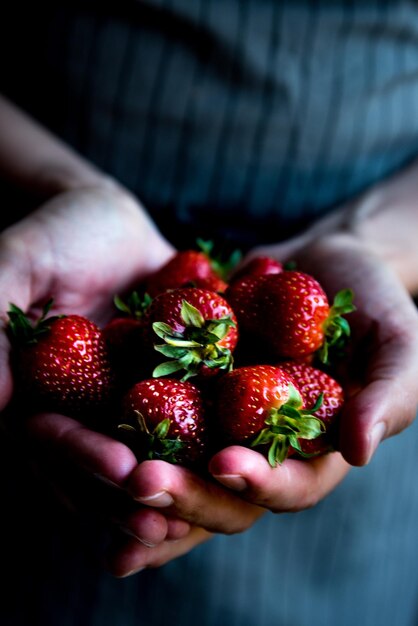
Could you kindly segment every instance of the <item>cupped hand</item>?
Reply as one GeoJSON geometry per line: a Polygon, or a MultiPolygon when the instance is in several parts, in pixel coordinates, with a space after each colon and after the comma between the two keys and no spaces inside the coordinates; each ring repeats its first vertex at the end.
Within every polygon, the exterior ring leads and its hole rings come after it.
{"type": "MultiPolygon", "coordinates": [[[[111,183],[106,182],[102,186],[65,192],[56,196],[38,210],[0,234],[0,324],[4,331],[7,321],[7,311],[11,302],[36,317],[48,298],[54,297],[54,312],[86,315],[100,324],[108,320],[112,310],[114,295],[126,289],[134,282],[163,264],[173,253],[171,246],[163,239],[145,213],[132,197],[111,183]]],[[[10,347],[6,335],[3,331],[0,336],[0,411],[5,407],[10,398],[12,387],[8,358],[10,347]]]]}
{"type": "MultiPolygon", "coordinates": [[[[216,532],[239,532],[251,525],[266,508],[274,512],[297,511],[314,505],[332,491],[346,475],[352,465],[362,465],[368,463],[380,441],[405,429],[415,417],[418,401],[418,390],[415,383],[418,364],[418,315],[413,301],[389,266],[351,237],[337,235],[319,239],[302,248],[286,249],[287,255],[283,254],[280,246],[255,251],[275,256],[281,260],[295,260],[300,270],[310,272],[320,281],[331,298],[340,289],[351,287],[354,291],[357,310],[349,316],[352,333],[352,355],[341,371],[348,391],[348,398],[341,416],[339,451],[310,460],[287,459],[281,466],[272,469],[261,453],[233,445],[217,453],[210,461],[209,468],[213,481],[200,478],[183,469],[158,462],[143,463],[132,472],[126,487],[138,502],[174,513],[191,524],[216,532]],[[231,492],[254,508],[245,509],[230,499],[231,492]],[[216,484],[226,487],[224,491],[216,489],[216,484]]],[[[139,565],[146,563],[143,556],[137,560],[139,565]]]]}
{"type": "MultiPolygon", "coordinates": [[[[417,400],[414,381],[418,350],[418,324],[416,310],[409,296],[389,267],[350,237],[336,236],[317,240],[301,247],[279,246],[262,251],[283,260],[292,259],[319,279],[330,296],[346,286],[354,289],[357,311],[350,315],[355,350],[349,368],[351,393],[341,417],[340,451],[309,461],[288,460],[281,466],[273,469],[259,452],[235,446],[220,451],[209,463],[210,478],[202,478],[183,468],[158,461],[146,462],[138,465],[132,453],[123,444],[86,429],[77,422],[63,416],[39,415],[29,420],[28,429],[36,448],[66,460],[118,493],[119,504],[106,513],[120,529],[109,554],[108,566],[115,575],[123,576],[147,567],[160,565],[186,552],[211,536],[212,532],[233,533],[248,529],[268,508],[274,512],[295,511],[312,506],[335,488],[349,470],[351,464],[360,465],[368,462],[379,440],[405,428],[414,419],[417,400]]],[[[25,309],[34,307],[53,291],[57,308],[91,315],[99,321],[107,319],[112,295],[162,263],[173,251],[158,236],[154,254],[146,246],[156,233],[145,219],[145,237],[139,241],[132,237],[132,223],[125,234],[114,214],[108,227],[101,223],[97,249],[90,247],[97,225],[94,220],[85,222],[85,197],[71,211],[77,218],[70,228],[59,202],[34,217],[34,222],[17,226],[0,240],[0,262],[9,272],[3,279],[3,295],[25,309]],[[45,237],[44,228],[56,223],[58,228],[45,237]],[[41,263],[34,253],[35,249],[41,256],[41,263]],[[109,238],[103,243],[105,233],[109,238]]],[[[5,374],[1,390],[4,400],[10,393],[10,381],[5,374]]],[[[104,218],[106,213],[94,203],[93,216],[104,218]]],[[[3,359],[6,363],[7,341],[3,333],[3,359]]],[[[125,216],[133,217],[130,207],[125,216]]],[[[2,301],[2,311],[8,304],[2,301]]]]}
{"type": "MultiPolygon", "coordinates": [[[[7,408],[7,422],[19,422],[21,416],[13,414],[9,402],[12,395],[13,385],[9,362],[10,346],[6,331],[8,303],[12,302],[36,317],[47,299],[54,297],[53,312],[85,315],[100,324],[104,324],[113,313],[113,296],[128,289],[145,275],[161,266],[173,253],[172,247],[164,240],[140,206],[129,194],[106,180],[103,185],[60,193],[25,219],[0,233],[0,410],[7,408]]],[[[133,508],[118,501],[112,509],[108,493],[104,493],[96,474],[116,483],[122,482],[138,463],[132,452],[120,443],[90,430],[64,416],[42,414],[18,424],[21,428],[16,445],[23,446],[37,466],[44,470],[45,476],[54,478],[55,486],[67,502],[76,503],[85,492],[84,502],[107,503],[103,511],[111,521],[152,543],[168,538],[179,538],[189,531],[189,525],[158,514],[152,515],[137,505],[133,508]]]]}
{"type": "MultiPolygon", "coordinates": [[[[63,415],[45,413],[34,415],[21,422],[17,445],[24,446],[32,464],[68,508],[91,517],[112,530],[115,540],[110,548],[108,567],[116,575],[123,576],[142,567],[159,565],[185,552],[211,536],[211,531],[236,532],[248,527],[264,511],[245,502],[213,481],[210,485],[182,468],[174,468],[165,463],[145,463],[138,467],[136,457],[125,445],[102,433],[94,432],[76,420],[63,415]],[[159,482],[164,483],[166,474],[179,496],[179,506],[161,506],[159,502],[147,499],[150,487],[159,482]],[[203,497],[206,508],[213,507],[214,519],[196,515],[195,505],[203,497]],[[133,488],[140,474],[146,487],[146,497],[143,503],[133,488]]],[[[8,361],[10,348],[4,327],[7,323],[7,311],[10,301],[36,317],[43,303],[52,296],[54,300],[53,312],[85,315],[103,325],[113,313],[113,295],[124,291],[137,281],[163,264],[173,253],[173,249],[159,234],[139,205],[127,194],[113,185],[73,191],[59,195],[28,217],[0,234],[0,310],[3,327],[0,337],[0,409],[6,408],[12,393],[12,379],[8,361]]],[[[7,412],[7,420],[20,420],[9,405],[7,412]]]]}
{"type": "Polygon", "coordinates": [[[413,300],[390,265],[382,258],[369,251],[365,244],[348,235],[337,234],[321,237],[300,248],[289,245],[265,248],[255,252],[279,256],[283,260],[294,260],[298,268],[315,276],[323,286],[331,300],[337,291],[346,288],[353,288],[356,311],[349,315],[351,330],[351,357],[338,368],[350,395],[341,414],[340,449],[344,458],[352,465],[364,465],[370,460],[381,439],[397,434],[411,424],[415,417],[418,404],[418,388],[416,384],[416,373],[418,366],[418,312],[413,300]]]}

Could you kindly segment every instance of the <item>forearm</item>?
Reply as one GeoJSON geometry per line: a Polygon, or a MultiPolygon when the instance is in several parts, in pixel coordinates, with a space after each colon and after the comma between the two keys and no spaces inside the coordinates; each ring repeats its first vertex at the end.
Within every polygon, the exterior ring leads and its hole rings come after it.
{"type": "MultiPolygon", "coordinates": [[[[279,245],[280,256],[285,259],[292,259],[295,254],[317,242],[320,246],[347,243],[367,250],[381,259],[392,268],[408,291],[414,296],[418,295],[418,159],[411,166],[399,173],[377,184],[346,203],[317,222],[301,235],[294,239],[279,245]]],[[[269,248],[264,248],[264,252],[268,252],[269,248]]]]}
{"type": "Polygon", "coordinates": [[[410,167],[391,178],[380,183],[345,207],[341,213],[344,217],[342,227],[378,256],[390,264],[410,293],[414,295],[418,295],[418,162],[414,162],[410,167]]]}
{"type": "Polygon", "coordinates": [[[9,101],[0,95],[0,177],[13,183],[39,198],[46,199],[60,192],[78,188],[99,186],[112,183],[107,177],[52,134],[16,107],[9,101]]]}

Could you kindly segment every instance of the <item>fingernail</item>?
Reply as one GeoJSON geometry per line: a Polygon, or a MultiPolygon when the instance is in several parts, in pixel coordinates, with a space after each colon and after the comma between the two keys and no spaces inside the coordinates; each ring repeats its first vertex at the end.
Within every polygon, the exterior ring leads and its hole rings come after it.
{"type": "Polygon", "coordinates": [[[135,569],[124,574],[117,576],[119,578],[126,578],[128,577],[139,573],[146,569],[146,567],[142,567],[135,569]]]}
{"type": "Polygon", "coordinates": [[[168,493],[166,491],[162,491],[147,497],[136,497],[135,499],[140,503],[155,507],[167,507],[173,504],[174,500],[172,496],[168,493]]]}
{"type": "Polygon", "coordinates": [[[125,526],[121,525],[119,525],[119,529],[125,534],[130,537],[131,537],[148,548],[152,548],[156,546],[156,544],[145,540],[136,535],[132,530],[125,526]]]}
{"type": "Polygon", "coordinates": [[[120,491],[124,490],[117,484],[101,474],[97,473],[94,473],[93,476],[98,480],[107,486],[111,487],[120,491]]]}
{"type": "Polygon", "coordinates": [[[215,479],[222,483],[225,486],[233,490],[238,491],[244,491],[247,487],[247,483],[241,475],[236,475],[233,474],[229,475],[213,475],[215,479]]]}
{"type": "Polygon", "coordinates": [[[373,427],[370,433],[369,438],[369,453],[368,457],[367,462],[369,462],[377,448],[379,444],[382,440],[386,432],[386,424],[383,422],[377,422],[373,427]]]}

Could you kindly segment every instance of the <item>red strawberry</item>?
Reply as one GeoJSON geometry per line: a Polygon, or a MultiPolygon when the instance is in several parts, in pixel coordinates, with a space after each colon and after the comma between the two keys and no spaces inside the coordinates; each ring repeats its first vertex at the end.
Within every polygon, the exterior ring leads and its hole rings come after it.
{"type": "Polygon", "coordinates": [[[239,321],[240,330],[252,334],[256,335],[259,327],[259,317],[258,294],[258,290],[260,286],[260,276],[254,275],[245,275],[234,280],[229,286],[225,294],[225,298],[229,303],[234,311],[239,321]]]}
{"type": "Polygon", "coordinates": [[[348,289],[340,291],[336,296],[332,308],[329,303],[327,296],[318,281],[308,274],[298,271],[284,271],[279,274],[248,278],[233,286],[228,290],[227,297],[236,313],[241,329],[255,335],[264,343],[275,357],[299,359],[316,352],[323,363],[328,362],[328,348],[332,347],[340,349],[350,332],[349,323],[341,316],[355,310],[352,303],[353,293],[348,289]]]}
{"type": "Polygon", "coordinates": [[[14,357],[19,386],[32,409],[56,411],[72,416],[90,418],[93,413],[106,409],[114,390],[114,378],[106,345],[101,330],[90,319],[77,315],[46,318],[52,302],[49,302],[44,309],[43,315],[35,325],[31,324],[23,312],[14,305],[10,305],[9,324],[14,350],[14,357]]]}
{"type": "Polygon", "coordinates": [[[120,315],[109,322],[103,329],[103,334],[109,350],[111,361],[121,386],[127,388],[139,379],[147,377],[147,367],[150,356],[144,337],[145,328],[144,317],[146,310],[151,302],[151,298],[146,295],[142,299],[137,292],[132,292],[126,302],[117,296],[114,300],[116,307],[120,311],[120,315]]]}
{"type": "Polygon", "coordinates": [[[127,318],[119,317],[110,321],[103,329],[103,335],[109,350],[109,355],[112,365],[117,376],[119,386],[125,388],[129,387],[138,380],[146,377],[147,367],[149,359],[149,350],[144,343],[144,331],[142,322],[133,318],[127,318]]]}
{"type": "Polygon", "coordinates": [[[143,457],[150,459],[159,459],[188,466],[194,466],[203,462],[207,453],[208,440],[204,404],[200,390],[189,382],[183,382],[172,379],[147,379],[138,383],[129,390],[124,399],[124,416],[128,423],[119,427],[134,433],[133,448],[143,457]]]}
{"type": "Polygon", "coordinates": [[[202,252],[191,250],[179,251],[162,267],[148,278],[145,285],[145,289],[150,296],[154,297],[167,290],[187,286],[192,283],[196,286],[200,286],[201,281],[206,281],[211,278],[217,278],[212,269],[209,258],[202,252]]]}
{"type": "Polygon", "coordinates": [[[165,292],[156,297],[149,308],[147,317],[149,334],[152,341],[157,336],[164,340],[163,344],[154,346],[157,351],[172,360],[161,364],[154,370],[153,375],[157,377],[181,371],[185,371],[182,381],[197,375],[201,377],[211,376],[231,369],[233,359],[232,354],[237,343],[238,333],[235,315],[228,303],[218,293],[192,287],[165,292]]]}
{"type": "Polygon", "coordinates": [[[298,442],[302,439],[312,439],[320,435],[324,428],[321,420],[314,416],[310,410],[306,410],[299,389],[289,374],[279,367],[268,365],[258,365],[238,368],[228,373],[219,380],[216,406],[221,434],[226,442],[255,447],[257,446],[268,447],[268,458],[270,465],[274,467],[285,459],[291,447],[298,448],[298,442]]]}
{"type": "MultiPolygon", "coordinates": [[[[257,301],[257,291],[259,284],[260,276],[245,275],[232,281],[225,293],[225,298],[229,303],[237,318],[239,326],[240,340],[234,355],[235,366],[265,363],[268,359],[268,351],[258,336],[259,324],[258,310],[254,303],[257,301]]],[[[273,356],[270,360],[275,362],[276,360],[273,356]]]]}
{"type": "Polygon", "coordinates": [[[228,284],[221,278],[215,275],[213,275],[206,278],[199,279],[198,281],[193,281],[194,285],[193,286],[212,291],[219,293],[224,293],[228,287],[228,284]]]}
{"type": "Polygon", "coordinates": [[[233,281],[243,277],[267,275],[281,273],[283,270],[283,265],[275,259],[267,256],[259,256],[253,258],[236,273],[233,277],[233,281]]]}
{"type": "Polygon", "coordinates": [[[214,243],[209,241],[203,241],[199,239],[197,242],[200,250],[187,250],[178,252],[162,267],[148,278],[145,284],[145,290],[153,297],[167,290],[192,286],[212,290],[223,294],[227,287],[226,280],[240,258],[239,252],[235,252],[230,255],[229,259],[223,260],[213,255],[214,243]]]}
{"type": "Polygon", "coordinates": [[[306,364],[289,361],[280,364],[280,368],[288,372],[299,389],[305,406],[314,406],[322,396],[322,402],[320,406],[315,412],[315,416],[319,418],[325,426],[326,432],[313,440],[299,440],[300,447],[296,449],[304,456],[312,456],[326,453],[336,448],[336,432],[337,420],[344,403],[344,392],[339,383],[323,371],[306,364]]]}
{"type": "Polygon", "coordinates": [[[283,265],[275,259],[270,257],[260,256],[253,259],[234,275],[228,288],[225,293],[226,299],[230,302],[233,309],[238,311],[238,317],[243,317],[244,321],[244,330],[250,330],[254,323],[257,327],[258,319],[250,320],[256,311],[256,307],[253,306],[256,296],[255,292],[259,284],[259,278],[263,276],[281,273],[283,270],[283,265]]]}

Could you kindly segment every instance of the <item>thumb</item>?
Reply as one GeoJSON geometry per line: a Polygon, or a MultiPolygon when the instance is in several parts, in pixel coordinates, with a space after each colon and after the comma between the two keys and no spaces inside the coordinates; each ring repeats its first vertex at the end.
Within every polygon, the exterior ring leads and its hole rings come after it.
{"type": "Polygon", "coordinates": [[[399,433],[411,424],[415,418],[418,404],[418,393],[416,389],[416,373],[418,366],[418,329],[415,321],[415,333],[411,324],[410,329],[397,333],[378,346],[368,369],[366,384],[347,400],[341,417],[340,440],[341,453],[351,465],[363,465],[369,462],[381,440],[399,433]]]}

